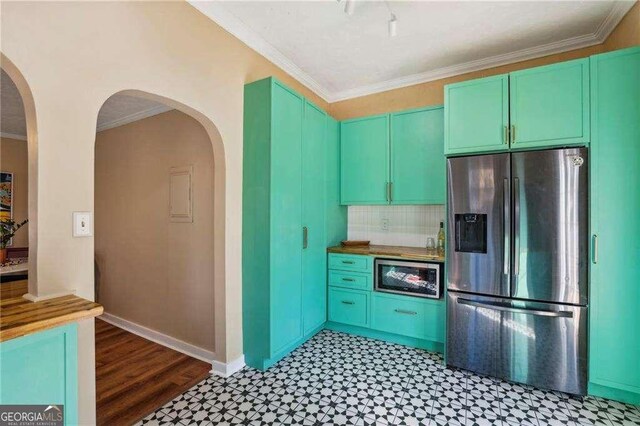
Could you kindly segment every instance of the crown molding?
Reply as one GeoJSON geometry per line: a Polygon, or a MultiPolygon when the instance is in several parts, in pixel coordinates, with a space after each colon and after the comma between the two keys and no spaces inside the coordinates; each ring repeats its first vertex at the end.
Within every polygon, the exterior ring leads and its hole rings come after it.
{"type": "Polygon", "coordinates": [[[27,140],[27,136],[26,135],[22,135],[4,132],[0,132],[0,137],[10,139],[26,141],[27,140]]]}
{"type": "Polygon", "coordinates": [[[231,34],[255,51],[260,54],[297,80],[326,101],[329,102],[331,98],[331,92],[304,71],[283,54],[275,47],[251,29],[239,19],[224,7],[223,2],[215,1],[201,1],[187,0],[191,5],[231,34]]]}
{"type": "Polygon", "coordinates": [[[102,124],[98,126],[96,131],[99,132],[128,124],[137,121],[156,115],[172,110],[173,108],[163,104],[154,107],[119,118],[102,124]]]}
{"type": "Polygon", "coordinates": [[[208,2],[189,0],[190,4],[237,38],[282,69],[329,103],[337,102],[378,93],[481,70],[555,54],[599,44],[605,41],[620,21],[637,1],[616,1],[608,15],[593,33],[543,45],[482,59],[389,80],[374,84],[336,92],[323,86],[284,55],[225,8],[222,2],[214,1],[208,2]]]}

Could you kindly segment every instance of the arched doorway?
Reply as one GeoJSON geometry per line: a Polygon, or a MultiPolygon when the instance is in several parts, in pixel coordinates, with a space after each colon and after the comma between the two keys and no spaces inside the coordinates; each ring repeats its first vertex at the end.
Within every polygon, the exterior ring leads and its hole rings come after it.
{"type": "Polygon", "coordinates": [[[0,218],[3,230],[3,240],[0,246],[3,250],[3,264],[0,268],[0,280],[14,282],[15,291],[10,294],[28,297],[37,297],[37,154],[37,133],[35,107],[30,88],[21,72],[4,54],[0,54],[0,90],[1,94],[0,143],[0,189],[2,201],[0,211],[0,218]]]}
{"type": "Polygon", "coordinates": [[[98,116],[95,150],[94,212],[95,226],[96,299],[106,308],[103,320],[96,323],[96,376],[98,424],[111,424],[116,421],[134,422],[208,376],[216,357],[216,324],[220,314],[216,308],[224,283],[217,278],[217,269],[224,251],[217,249],[220,244],[224,247],[224,223],[218,220],[222,170],[218,170],[216,149],[222,142],[216,128],[213,133],[184,105],[142,92],[127,91],[117,93],[105,101],[98,116]],[[153,395],[146,395],[143,389],[152,389],[153,395]]]}

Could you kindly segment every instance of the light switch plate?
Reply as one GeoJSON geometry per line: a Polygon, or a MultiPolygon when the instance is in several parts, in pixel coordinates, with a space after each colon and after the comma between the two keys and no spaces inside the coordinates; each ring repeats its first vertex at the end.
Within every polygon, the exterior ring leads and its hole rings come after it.
{"type": "Polygon", "coordinates": [[[91,212],[73,212],[73,237],[88,237],[93,235],[93,216],[91,212]]]}

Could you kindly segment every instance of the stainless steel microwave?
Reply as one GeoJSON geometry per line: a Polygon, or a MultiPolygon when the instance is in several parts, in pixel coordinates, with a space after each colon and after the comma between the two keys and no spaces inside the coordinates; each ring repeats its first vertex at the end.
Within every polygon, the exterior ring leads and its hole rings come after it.
{"type": "Polygon", "coordinates": [[[421,297],[438,299],[441,297],[442,283],[442,264],[438,263],[429,263],[418,261],[409,261],[389,259],[381,259],[375,258],[375,290],[381,292],[385,292],[410,295],[421,297]]]}

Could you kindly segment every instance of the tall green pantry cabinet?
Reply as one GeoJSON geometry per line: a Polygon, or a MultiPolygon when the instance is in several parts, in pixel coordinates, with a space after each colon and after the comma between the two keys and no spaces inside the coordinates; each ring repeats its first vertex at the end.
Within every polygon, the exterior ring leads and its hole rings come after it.
{"type": "Polygon", "coordinates": [[[591,216],[592,246],[590,296],[590,349],[589,394],[640,404],[640,136],[640,47],[591,56],[591,135],[591,216]]]}
{"type": "Polygon", "coordinates": [[[336,216],[327,200],[336,198],[327,182],[326,171],[331,162],[339,159],[331,155],[330,144],[338,144],[331,121],[323,111],[275,79],[269,78],[245,85],[244,104],[243,225],[243,321],[244,350],[246,363],[254,368],[266,369],[322,328],[326,320],[326,251],[328,235],[328,220],[336,216]]]}

